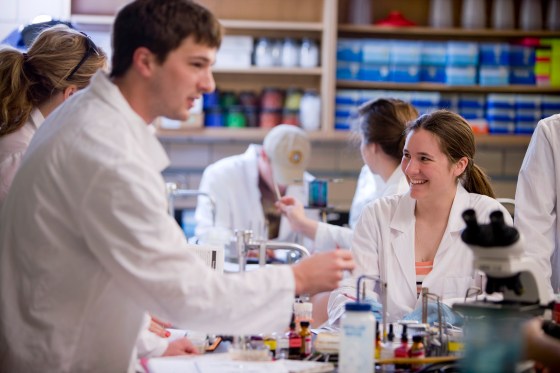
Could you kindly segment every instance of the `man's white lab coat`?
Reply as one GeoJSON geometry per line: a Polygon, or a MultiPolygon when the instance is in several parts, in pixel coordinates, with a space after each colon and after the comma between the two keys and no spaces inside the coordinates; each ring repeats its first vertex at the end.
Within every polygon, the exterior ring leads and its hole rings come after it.
{"type": "MultiPolygon", "coordinates": [[[[365,207],[354,233],[352,248],[356,267],[351,278],[344,280],[340,288],[332,292],[329,301],[329,320],[332,324],[344,313],[344,304],[350,300],[345,294],[356,297],[356,279],[363,274],[382,278],[388,285],[388,318],[391,323],[397,321],[420,305],[422,300],[417,297],[414,246],[415,224],[414,212],[416,201],[410,197],[410,193],[400,194],[376,200],[365,207]]],[[[468,192],[459,184],[451,210],[449,221],[434,259],[433,269],[424,279],[423,286],[444,299],[463,298],[470,286],[481,286],[473,268],[473,253],[461,239],[460,235],[465,226],[461,215],[466,209],[473,208],[477,214],[478,221],[483,224],[489,222],[489,216],[492,211],[499,210],[503,211],[506,224],[512,225],[511,216],[499,202],[489,197],[468,192]]],[[[378,288],[375,293],[370,295],[380,301],[378,288]]]]}
{"type": "MultiPolygon", "coordinates": [[[[257,238],[261,238],[265,228],[265,218],[261,200],[261,193],[258,186],[259,176],[257,162],[261,146],[253,144],[242,154],[232,156],[220,160],[205,169],[200,183],[199,190],[209,194],[215,200],[216,208],[216,226],[228,229],[232,234],[236,230],[252,230],[257,238]]],[[[195,214],[196,224],[196,236],[203,237],[212,227],[212,207],[207,197],[199,197],[195,214]]],[[[300,238],[291,229],[289,222],[286,217],[282,215],[277,241],[301,243],[309,249],[313,249],[311,240],[300,238]]],[[[286,195],[293,197],[305,206],[307,202],[307,188],[303,185],[291,185],[287,187],[286,195]]],[[[318,210],[307,210],[306,215],[316,220],[319,216],[318,210]]],[[[306,183],[312,181],[313,177],[305,172],[304,177],[306,183]]]]}
{"type": "Polygon", "coordinates": [[[144,315],[148,311],[181,328],[216,333],[245,334],[281,330],[289,323],[295,287],[292,269],[284,265],[239,275],[219,276],[192,253],[181,229],[167,213],[165,183],[160,173],[168,164],[168,157],[143,120],[132,110],[116,86],[101,72],[95,75],[90,86],[74,96],[50,115],[33,138],[1,212],[0,249],[0,372],[123,372],[133,370],[134,346],[141,329],[144,315]]]}
{"type": "Polygon", "coordinates": [[[519,173],[515,199],[515,225],[524,237],[526,246],[526,253],[536,259],[547,282],[550,293],[560,292],[560,219],[558,219],[560,190],[560,113],[539,122],[532,137],[519,173]]]}

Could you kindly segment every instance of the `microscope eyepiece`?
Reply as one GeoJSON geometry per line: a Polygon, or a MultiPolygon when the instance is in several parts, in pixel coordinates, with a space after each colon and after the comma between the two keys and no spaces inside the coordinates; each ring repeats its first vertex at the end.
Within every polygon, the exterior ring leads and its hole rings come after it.
{"type": "Polygon", "coordinates": [[[468,209],[463,212],[462,217],[466,224],[466,227],[461,235],[462,240],[466,243],[471,245],[475,245],[483,247],[503,247],[508,246],[516,242],[519,238],[519,234],[516,229],[505,224],[503,214],[500,210],[493,211],[490,215],[490,223],[488,224],[479,225],[477,220],[475,211],[472,209],[468,209]]]}

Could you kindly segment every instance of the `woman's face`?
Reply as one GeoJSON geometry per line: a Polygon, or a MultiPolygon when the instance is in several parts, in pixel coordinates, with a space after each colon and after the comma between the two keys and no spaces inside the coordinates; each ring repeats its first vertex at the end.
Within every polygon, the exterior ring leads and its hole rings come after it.
{"type": "Polygon", "coordinates": [[[452,193],[454,194],[456,189],[456,181],[463,171],[466,166],[462,161],[452,164],[441,150],[437,136],[430,132],[423,129],[418,129],[410,132],[407,136],[404,147],[401,165],[402,170],[405,175],[410,186],[411,197],[417,200],[437,198],[452,193]]]}

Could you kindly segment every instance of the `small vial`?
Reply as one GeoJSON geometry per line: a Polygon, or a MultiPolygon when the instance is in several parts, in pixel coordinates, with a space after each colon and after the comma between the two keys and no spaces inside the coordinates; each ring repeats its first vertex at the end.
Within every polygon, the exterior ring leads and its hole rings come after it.
{"type": "Polygon", "coordinates": [[[311,333],[309,329],[310,323],[307,321],[303,321],[299,324],[301,324],[301,329],[300,333],[301,341],[301,358],[304,358],[312,354],[312,338],[311,333]]]}
{"type": "MultiPolygon", "coordinates": [[[[423,337],[420,335],[416,335],[412,338],[413,342],[412,345],[409,351],[409,357],[414,358],[425,358],[425,348],[423,342],[423,337]]],[[[416,371],[421,369],[423,366],[423,364],[412,364],[412,371],[416,371]]]]}
{"type": "Polygon", "coordinates": [[[295,331],[296,324],[293,320],[290,324],[290,329],[287,334],[289,346],[288,347],[288,359],[299,359],[301,354],[301,348],[302,344],[300,335],[295,331]]]}
{"type": "Polygon", "coordinates": [[[277,343],[276,335],[274,334],[270,335],[268,335],[264,337],[264,343],[268,348],[272,354],[273,359],[276,357],[277,343]]]}

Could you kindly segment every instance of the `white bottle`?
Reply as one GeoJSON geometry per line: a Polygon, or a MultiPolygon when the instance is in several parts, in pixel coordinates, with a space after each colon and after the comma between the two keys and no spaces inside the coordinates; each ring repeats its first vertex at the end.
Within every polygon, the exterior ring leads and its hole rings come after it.
{"type": "Polygon", "coordinates": [[[453,1],[447,0],[430,0],[430,8],[429,21],[430,27],[437,28],[449,28],[453,27],[453,1]]]}
{"type": "Polygon", "coordinates": [[[371,310],[371,305],[364,303],[347,303],[345,306],[345,312],[341,319],[341,333],[338,372],[343,373],[372,373],[374,370],[374,364],[375,322],[375,318],[371,310]]]}
{"type": "Polygon", "coordinates": [[[556,31],[560,30],[560,0],[549,0],[548,8],[547,13],[547,29],[551,31],[556,31]]]}
{"type": "Polygon", "coordinates": [[[463,0],[462,4],[461,23],[462,28],[471,29],[482,29],[486,27],[486,0],[463,0]]]}
{"type": "Polygon", "coordinates": [[[492,4],[492,27],[495,29],[505,29],[510,30],[515,28],[514,17],[514,5],[513,0],[494,0],[492,4]]]}
{"type": "Polygon", "coordinates": [[[522,0],[520,14],[520,28],[525,31],[538,30],[542,30],[542,17],[543,17],[541,4],[541,0],[522,0]]]}

